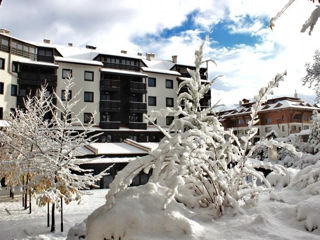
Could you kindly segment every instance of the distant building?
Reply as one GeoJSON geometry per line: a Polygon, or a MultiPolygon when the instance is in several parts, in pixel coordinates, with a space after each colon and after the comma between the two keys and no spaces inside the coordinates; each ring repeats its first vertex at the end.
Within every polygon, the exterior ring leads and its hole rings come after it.
{"type": "MultiPolygon", "coordinates": [[[[278,98],[270,99],[258,110],[259,121],[256,125],[258,132],[255,138],[256,141],[269,135],[274,135],[274,137],[285,137],[294,133],[298,133],[302,130],[305,130],[310,128],[312,124],[311,119],[313,110],[318,110],[320,113],[320,107],[317,105],[312,105],[303,101],[296,97],[280,97],[278,98]]],[[[248,122],[250,121],[251,107],[254,103],[246,99],[243,99],[236,108],[219,112],[220,121],[226,129],[233,129],[234,133],[239,136],[244,135],[248,128],[248,122]]]]}
{"type": "MultiPolygon", "coordinates": [[[[156,59],[154,54],[148,53],[144,56],[140,53],[131,56],[124,50],[117,54],[100,51],[91,45],[81,48],[75,47],[71,42],[66,46],[52,44],[49,39],[44,39],[43,43],[37,43],[20,39],[12,36],[8,30],[0,29],[0,119],[5,119],[16,107],[23,108],[23,99],[29,94],[33,95],[42,84],[47,83],[49,93],[55,92],[62,96],[64,92],[63,78],[70,76],[74,78],[75,86],[70,95],[71,99],[77,91],[81,91],[79,103],[73,111],[77,112],[86,107],[81,120],[84,124],[88,123],[93,113],[97,112],[94,119],[95,130],[103,133],[100,138],[100,142],[121,142],[127,138],[140,142],[158,142],[163,136],[159,130],[152,126],[143,118],[143,114],[158,109],[175,106],[178,94],[177,92],[179,83],[190,77],[186,68],[195,69],[195,66],[178,61],[178,56],[174,56],[169,60],[162,60],[156,59]]],[[[159,118],[157,123],[164,127],[169,126],[173,119],[173,115],[166,118],[159,118]]],[[[204,107],[210,106],[210,91],[201,102],[204,107]]],[[[200,68],[202,80],[207,81],[207,68],[200,68]]]]}

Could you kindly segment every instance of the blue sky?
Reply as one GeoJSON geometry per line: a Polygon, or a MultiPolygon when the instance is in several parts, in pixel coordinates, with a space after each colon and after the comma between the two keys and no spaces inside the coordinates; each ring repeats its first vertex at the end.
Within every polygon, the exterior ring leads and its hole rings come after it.
{"type": "Polygon", "coordinates": [[[194,57],[194,51],[201,43],[208,33],[211,41],[206,46],[206,58],[215,59],[219,66],[209,66],[210,75],[222,74],[225,76],[219,80],[213,88],[213,101],[220,100],[227,105],[236,103],[243,98],[253,98],[261,86],[265,85],[276,73],[288,70],[288,76],[283,84],[275,91],[275,95],[282,96],[292,96],[297,89],[300,96],[306,96],[310,99],[315,95],[313,91],[301,85],[301,78],[305,75],[304,67],[305,63],[312,60],[313,53],[319,46],[317,39],[320,39],[320,27],[316,26],[312,37],[300,33],[301,26],[308,17],[315,6],[311,1],[295,1],[287,11],[277,22],[273,31],[268,27],[269,19],[273,16],[286,4],[287,0],[164,0],[68,0],[31,0],[27,1],[15,0],[4,0],[0,8],[0,27],[9,29],[14,36],[33,41],[40,41],[44,38],[50,39],[53,43],[66,45],[71,42],[76,46],[82,46],[90,44],[107,51],[118,52],[123,49],[130,54],[153,52],[157,58],[170,59],[172,55],[178,55],[178,61],[192,64],[194,57]]]}

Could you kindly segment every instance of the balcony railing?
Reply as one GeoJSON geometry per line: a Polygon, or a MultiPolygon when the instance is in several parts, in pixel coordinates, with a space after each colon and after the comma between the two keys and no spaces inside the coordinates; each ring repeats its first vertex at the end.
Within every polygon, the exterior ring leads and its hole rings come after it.
{"type": "Polygon", "coordinates": [[[104,129],[119,129],[120,127],[120,121],[100,121],[100,122],[99,126],[104,129]]]}
{"type": "Polygon", "coordinates": [[[100,112],[119,112],[120,110],[120,100],[100,100],[100,112]]]}
{"type": "Polygon", "coordinates": [[[100,82],[100,90],[105,91],[120,91],[120,80],[106,79],[102,79],[100,82]]]}
{"type": "Polygon", "coordinates": [[[132,129],[147,129],[147,123],[139,122],[129,122],[129,128],[132,129]]]}
{"type": "Polygon", "coordinates": [[[147,107],[146,103],[136,102],[130,101],[129,104],[129,111],[132,113],[147,113],[147,107]]]}
{"type": "Polygon", "coordinates": [[[137,82],[131,81],[130,84],[130,91],[134,93],[141,93],[145,94],[147,92],[146,88],[146,84],[141,82],[137,82]]]}
{"type": "Polygon", "coordinates": [[[19,72],[18,75],[18,83],[22,85],[40,86],[45,83],[49,86],[47,87],[56,87],[57,85],[57,75],[53,74],[47,74],[33,73],[19,72]]]}
{"type": "Polygon", "coordinates": [[[47,56],[39,55],[38,53],[37,58],[38,61],[49,62],[54,62],[54,57],[52,56],[47,56]]]}
{"type": "Polygon", "coordinates": [[[109,68],[119,69],[123,70],[127,70],[138,71],[140,70],[138,66],[136,66],[121,64],[111,63],[103,62],[104,66],[104,67],[109,68]]]}

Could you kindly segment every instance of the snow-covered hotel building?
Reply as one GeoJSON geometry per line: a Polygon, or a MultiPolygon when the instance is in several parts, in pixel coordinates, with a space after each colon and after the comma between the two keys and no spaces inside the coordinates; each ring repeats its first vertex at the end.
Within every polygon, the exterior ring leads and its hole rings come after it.
{"type": "MultiPolygon", "coordinates": [[[[292,134],[298,133],[311,127],[312,123],[312,113],[314,109],[320,112],[320,106],[307,103],[295,96],[296,97],[281,97],[270,99],[264,104],[258,112],[259,121],[256,127],[258,127],[258,132],[254,139],[258,140],[271,134],[275,137],[286,137],[292,134]]],[[[244,135],[248,127],[248,123],[250,120],[251,106],[255,103],[243,98],[238,107],[219,112],[220,121],[226,129],[232,128],[235,134],[239,136],[244,135]]]]}
{"type": "MultiPolygon", "coordinates": [[[[126,51],[122,51],[118,54],[113,54],[100,51],[93,46],[88,45],[82,48],[75,47],[71,42],[66,46],[50,44],[50,40],[44,39],[44,43],[36,43],[12,37],[8,30],[0,29],[0,119],[6,119],[11,111],[17,107],[23,107],[23,100],[29,93],[34,94],[36,89],[46,82],[49,92],[56,91],[60,96],[64,91],[64,84],[63,79],[70,75],[74,78],[75,86],[69,96],[73,97],[76,92],[80,91],[80,100],[75,113],[85,108],[81,121],[86,124],[95,112],[94,121],[96,130],[104,133],[101,137],[101,142],[121,142],[127,138],[140,142],[156,142],[163,136],[156,128],[152,126],[143,118],[143,114],[166,107],[173,107],[176,103],[178,84],[188,76],[187,67],[193,70],[194,66],[179,62],[177,56],[172,56],[171,60],[162,60],[156,59],[154,54],[144,54],[128,55],[126,51]]],[[[157,123],[164,127],[169,125],[174,118],[170,117],[160,118],[157,123]]],[[[211,96],[209,91],[202,103],[204,107],[209,106],[211,96]]],[[[206,79],[206,68],[201,68],[202,79],[206,79]]]]}

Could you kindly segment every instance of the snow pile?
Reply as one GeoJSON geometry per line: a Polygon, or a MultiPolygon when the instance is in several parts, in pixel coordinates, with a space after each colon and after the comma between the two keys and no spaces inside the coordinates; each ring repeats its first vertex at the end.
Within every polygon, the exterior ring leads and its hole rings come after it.
{"type": "Polygon", "coordinates": [[[297,206],[297,220],[301,221],[305,221],[305,226],[308,231],[313,231],[317,228],[320,232],[320,195],[315,195],[317,196],[312,196],[305,200],[300,202],[297,206]]]}
{"type": "Polygon", "coordinates": [[[168,189],[155,183],[149,183],[145,185],[129,189],[116,196],[117,203],[113,208],[109,210],[104,206],[99,208],[88,217],[88,239],[118,239],[157,239],[165,236],[169,239],[194,239],[202,231],[202,227],[196,222],[190,219],[192,212],[183,205],[173,201],[168,205],[166,209],[163,208],[165,202],[168,189]],[[104,213],[108,210],[108,214],[104,213]]]}

